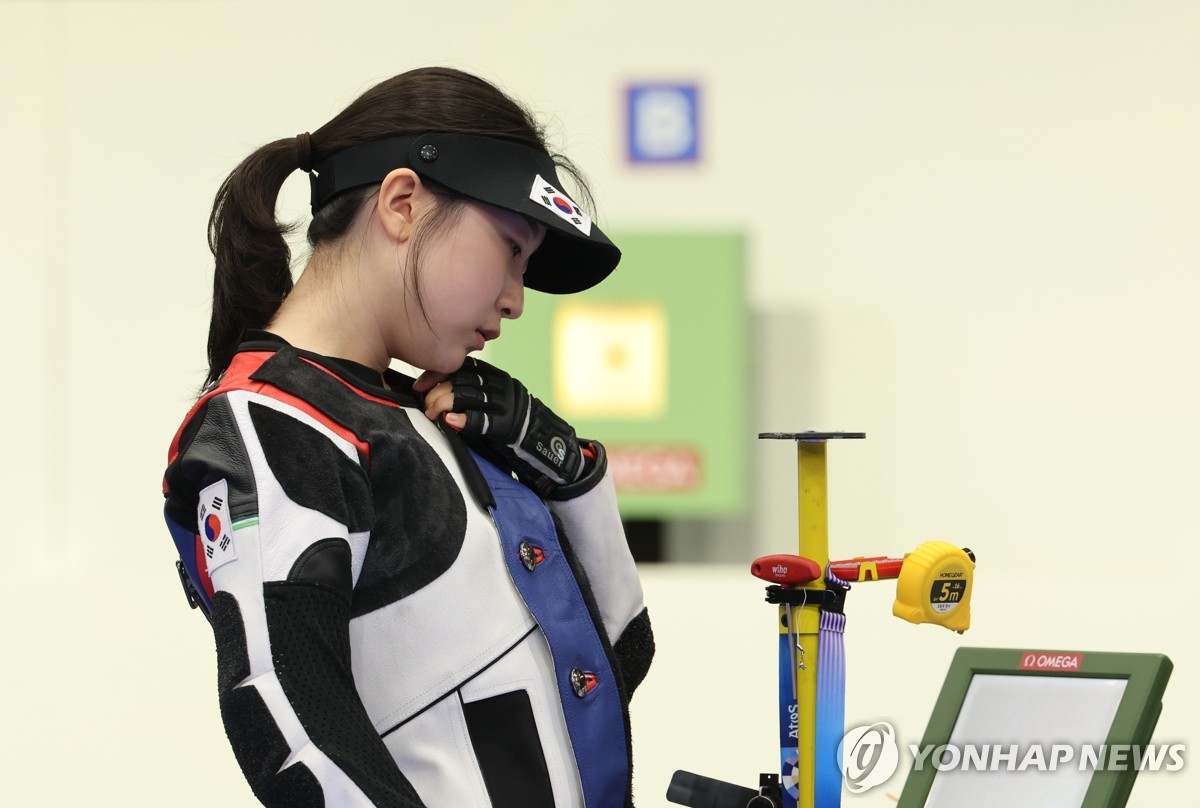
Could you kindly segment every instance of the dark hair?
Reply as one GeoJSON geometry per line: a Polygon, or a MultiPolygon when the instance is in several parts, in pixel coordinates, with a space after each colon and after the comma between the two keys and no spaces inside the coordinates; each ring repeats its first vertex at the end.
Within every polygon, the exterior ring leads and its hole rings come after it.
{"type": "MultiPolygon", "coordinates": [[[[548,153],[544,132],[527,110],[493,85],[477,77],[451,68],[420,68],[396,76],[369,89],[334,118],[311,134],[310,157],[301,155],[298,137],[286,138],[266,144],[248,156],[224,181],[216,196],[209,222],[208,242],[215,259],[214,291],[208,343],[208,384],[216,380],[230,362],[247,329],[266,327],[292,288],[291,254],[284,236],[296,227],[277,221],[276,202],[283,183],[308,158],[314,166],[342,149],[392,136],[430,132],[480,135],[510,140],[548,153]]],[[[315,214],[306,233],[311,246],[344,237],[363,204],[378,191],[378,185],[345,192],[330,201],[315,214]]],[[[432,183],[427,183],[439,201],[437,209],[425,220],[415,242],[453,221],[463,204],[463,197],[432,183]]],[[[590,207],[591,198],[581,173],[562,155],[552,155],[556,164],[573,180],[584,205],[590,207]]]]}

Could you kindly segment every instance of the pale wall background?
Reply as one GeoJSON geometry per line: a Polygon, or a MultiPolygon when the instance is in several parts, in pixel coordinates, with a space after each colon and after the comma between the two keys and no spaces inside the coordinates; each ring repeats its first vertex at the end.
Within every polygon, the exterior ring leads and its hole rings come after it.
{"type": "MultiPolygon", "coordinates": [[[[1177,664],[1155,738],[1191,744],[1197,737],[1195,594],[1200,387],[1196,379],[1200,324],[1200,7],[1188,0],[741,2],[274,2],[270,0],[0,2],[4,280],[0,338],[4,353],[1,604],[6,618],[1,746],[4,805],[252,805],[217,722],[209,629],[182,604],[156,494],[167,443],[202,374],[210,269],[203,228],[219,180],[255,145],[317,127],[368,85],[409,67],[440,62],[497,80],[545,116],[559,145],[588,170],[609,229],[713,228],[742,230],[749,239],[747,298],[755,323],[755,415],[746,432],[813,428],[866,430],[869,440],[831,448],[833,554],[899,554],[932,537],[968,544],[980,554],[973,629],[964,637],[890,617],[891,584],[858,587],[850,602],[848,723],[890,719],[905,741],[917,742],[952,651],[961,644],[1164,652],[1177,664]],[[695,79],[704,89],[704,162],[696,169],[633,170],[622,161],[621,90],[630,79],[695,79]]],[[[678,766],[749,784],[773,765],[773,615],[745,566],[756,555],[795,548],[794,453],[788,444],[753,445],[757,498],[747,520],[671,526],[672,555],[708,564],[648,566],[643,572],[662,650],[634,705],[638,805],[661,805],[669,773],[678,766]]],[[[1190,771],[1140,777],[1132,806],[1191,805],[1197,788],[1190,771]]],[[[887,807],[903,785],[902,777],[847,803],[887,807]]],[[[286,190],[285,216],[304,214],[301,175],[286,190]]]]}

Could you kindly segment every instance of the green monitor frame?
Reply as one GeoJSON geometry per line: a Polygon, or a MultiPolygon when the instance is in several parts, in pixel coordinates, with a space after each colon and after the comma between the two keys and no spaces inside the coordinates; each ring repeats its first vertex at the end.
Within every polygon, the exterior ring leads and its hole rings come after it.
{"type": "MultiPolygon", "coordinates": [[[[928,750],[965,739],[976,744],[1006,742],[1006,738],[981,738],[978,733],[1013,731],[985,724],[1007,724],[997,707],[1004,698],[1013,698],[1017,711],[1026,695],[1037,691],[1042,681],[1066,697],[1056,701],[1064,714],[1053,721],[1083,725],[1103,721],[1108,727],[1103,743],[1108,749],[1125,744],[1141,747],[1148,745],[1161,710],[1161,699],[1173,667],[1166,655],[1137,653],[1037,651],[1014,649],[960,648],[954,656],[919,749],[928,750]],[[968,710],[993,716],[980,728],[978,718],[965,718],[958,737],[954,734],[977,676],[981,684],[971,703],[980,705],[983,691],[991,694],[992,702],[984,707],[972,707],[968,710]],[[998,700],[994,696],[1007,689],[1012,692],[998,700]],[[1079,682],[1078,695],[1070,694],[1074,683],[1079,682]],[[1095,680],[1109,680],[1111,687],[1095,680]],[[1014,677],[1011,683],[999,677],[1014,677]]],[[[1118,808],[1124,806],[1138,771],[1136,765],[1119,766],[1095,765],[1078,808],[1118,808]]],[[[949,799],[928,799],[938,776],[968,777],[979,772],[941,771],[926,760],[926,765],[914,765],[904,785],[897,808],[934,808],[951,803],[949,799]]],[[[968,801],[976,808],[1007,804],[987,782],[988,771],[971,782],[963,778],[953,785],[959,799],[973,789],[968,801]]],[[[1052,783],[1041,771],[1016,772],[1035,788],[1052,783]]],[[[1032,740],[1047,746],[1077,739],[1043,737],[1032,740]]],[[[950,779],[940,785],[949,788],[950,779]]]]}

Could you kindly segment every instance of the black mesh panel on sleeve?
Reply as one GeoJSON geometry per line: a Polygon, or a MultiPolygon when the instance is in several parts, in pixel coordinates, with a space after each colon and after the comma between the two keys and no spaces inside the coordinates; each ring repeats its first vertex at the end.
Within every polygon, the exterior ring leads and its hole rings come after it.
{"type": "Polygon", "coordinates": [[[288,699],[311,741],[359,786],[374,805],[389,808],[423,808],[419,797],[396,765],[370,721],[356,691],[350,667],[349,604],[344,594],[324,585],[308,583],[268,583],[264,585],[267,619],[275,671],[288,699]]]}
{"type": "Polygon", "coordinates": [[[213,626],[217,644],[219,705],[227,736],[243,774],[255,795],[263,805],[282,808],[322,808],[325,803],[322,788],[310,770],[298,763],[280,770],[291,751],[257,689],[252,686],[237,687],[250,673],[244,626],[238,602],[228,592],[217,592],[213,599],[213,626]]]}

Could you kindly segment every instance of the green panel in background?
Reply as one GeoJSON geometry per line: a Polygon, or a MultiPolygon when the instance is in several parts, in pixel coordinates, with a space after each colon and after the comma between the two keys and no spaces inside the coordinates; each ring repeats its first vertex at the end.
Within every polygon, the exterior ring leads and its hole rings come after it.
{"type": "Polygon", "coordinates": [[[587,292],[563,297],[527,291],[524,316],[504,325],[502,338],[490,344],[482,358],[507,370],[574,426],[580,436],[597,439],[608,449],[623,516],[630,518],[736,516],[745,510],[748,445],[746,304],[743,283],[744,241],[740,235],[724,233],[617,233],[613,237],[624,253],[620,265],[607,280],[587,292]]]}

